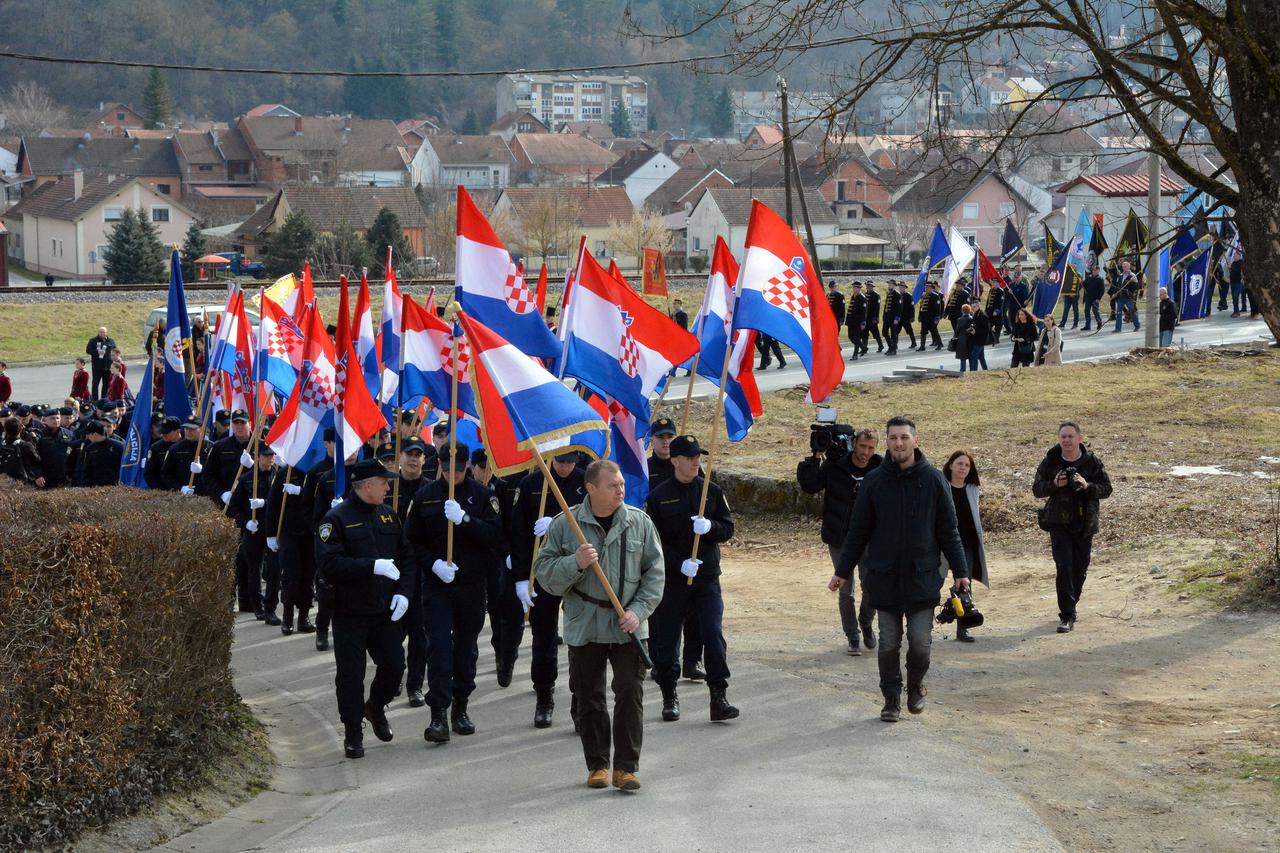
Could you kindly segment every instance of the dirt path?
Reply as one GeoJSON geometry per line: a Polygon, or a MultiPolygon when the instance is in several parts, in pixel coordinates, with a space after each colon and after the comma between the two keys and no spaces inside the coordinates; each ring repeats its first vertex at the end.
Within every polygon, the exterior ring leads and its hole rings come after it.
{"type": "MultiPolygon", "coordinates": [[[[1203,560],[1212,543],[1194,542],[1174,560],[1172,546],[1146,551],[1157,558],[1097,551],[1080,606],[1080,621],[1074,634],[1057,636],[1052,563],[1040,535],[1026,541],[989,545],[994,589],[980,589],[976,601],[988,620],[971,646],[953,642],[953,627],[935,625],[927,725],[969,739],[973,758],[1021,794],[1068,848],[1096,850],[1263,850],[1280,846],[1280,614],[1219,612],[1175,590],[1179,566],[1203,560]]],[[[824,549],[793,546],[793,541],[817,542],[816,525],[729,548],[723,580],[731,654],[760,660],[817,681],[849,689],[866,701],[858,714],[876,716],[880,704],[874,655],[844,655],[835,597],[823,588],[832,571],[824,549]]]]}

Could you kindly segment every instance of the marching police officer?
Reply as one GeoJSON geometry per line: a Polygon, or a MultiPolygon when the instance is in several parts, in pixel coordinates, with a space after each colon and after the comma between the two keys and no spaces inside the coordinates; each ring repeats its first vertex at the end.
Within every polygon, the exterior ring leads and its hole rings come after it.
{"type": "Polygon", "coordinates": [[[265,608],[261,589],[263,557],[266,547],[266,532],[263,525],[264,509],[274,470],[275,452],[264,442],[260,442],[257,449],[257,477],[252,469],[241,475],[233,488],[228,503],[228,513],[241,529],[240,543],[236,558],[236,583],[239,596],[239,612],[253,612],[258,619],[270,625],[280,625],[280,620],[274,613],[274,601],[271,602],[270,615],[265,608]]]}
{"type": "Polygon", "coordinates": [[[859,356],[866,353],[868,301],[863,291],[861,282],[854,281],[852,294],[849,300],[846,318],[848,336],[855,349],[850,360],[855,362],[859,356]]]}
{"type": "MultiPolygon", "coordinates": [[[[555,497],[550,497],[539,515],[544,479],[540,470],[535,470],[523,478],[515,505],[516,519],[512,526],[511,556],[516,595],[529,617],[532,639],[531,679],[536,693],[534,724],[537,728],[551,727],[559,659],[557,638],[561,598],[546,591],[531,574],[535,541],[544,536],[557,512],[555,497]]],[[[578,453],[571,452],[555,456],[550,467],[553,480],[571,507],[580,504],[586,495],[584,474],[576,465],[578,453]]]]}
{"type": "Polygon", "coordinates": [[[166,489],[162,474],[166,458],[170,449],[177,444],[181,437],[182,421],[175,417],[166,417],[161,424],[161,440],[151,444],[143,471],[145,481],[149,489],[157,490],[166,489]]]}
{"type": "Polygon", "coordinates": [[[79,460],[78,483],[89,487],[114,485],[118,483],[120,466],[124,448],[120,443],[112,441],[107,437],[107,431],[103,422],[94,419],[85,428],[85,436],[87,444],[79,460]]]}
{"type": "MultiPolygon", "coordinates": [[[[408,611],[401,624],[408,641],[406,687],[409,705],[413,707],[421,707],[426,704],[422,689],[425,679],[427,646],[426,629],[422,603],[422,576],[418,572],[418,578],[411,591],[408,611]]],[[[407,518],[414,496],[428,481],[423,475],[427,448],[431,446],[415,435],[402,439],[399,463],[400,489],[398,519],[403,527],[407,518]]],[[[434,458],[435,452],[432,446],[430,455],[434,458]]]]}
{"type": "Polygon", "coordinates": [[[194,495],[194,487],[186,486],[192,474],[200,475],[211,450],[211,444],[200,442],[200,434],[202,427],[197,417],[193,415],[182,424],[182,438],[171,447],[166,457],[161,470],[161,481],[165,489],[194,495]],[[196,457],[197,446],[200,448],[200,458],[196,457]]]}
{"type": "Polygon", "coordinates": [[[291,636],[296,629],[299,633],[315,633],[315,628],[309,620],[315,565],[313,550],[314,529],[312,521],[313,510],[304,489],[306,473],[290,466],[277,473],[271,484],[265,509],[266,550],[274,556],[279,569],[279,587],[283,612],[281,634],[291,636]]]}
{"type": "Polygon", "coordinates": [[[897,345],[898,333],[902,331],[906,332],[910,340],[910,348],[914,350],[917,342],[912,324],[915,318],[915,304],[911,293],[906,282],[898,281],[898,317],[897,321],[898,327],[894,334],[895,350],[897,345]]]}
{"type": "Polygon", "coordinates": [[[44,433],[35,444],[40,457],[40,471],[35,484],[43,488],[55,488],[65,485],[67,481],[68,458],[72,447],[76,442],[72,434],[61,426],[62,419],[60,409],[48,408],[42,414],[44,433]]]}
{"type": "Polygon", "coordinates": [[[449,725],[459,735],[472,735],[476,728],[467,713],[468,698],[474,690],[479,636],[485,617],[486,576],[493,561],[503,559],[508,549],[498,514],[498,500],[492,490],[466,475],[470,449],[464,444],[441,447],[441,478],[424,486],[415,496],[405,527],[405,535],[424,578],[423,603],[428,636],[427,703],[431,708],[431,721],[423,736],[428,742],[443,743],[450,739],[449,725]],[[453,562],[446,562],[448,524],[453,526],[453,562]],[[455,499],[448,500],[449,478],[454,483],[455,499]]]}
{"type": "Polygon", "coordinates": [[[660,417],[653,421],[651,428],[651,453],[648,459],[648,474],[651,488],[672,476],[673,470],[669,452],[670,443],[676,435],[677,431],[674,421],[667,417],[660,417]]]}
{"type": "Polygon", "coordinates": [[[690,612],[697,614],[704,650],[708,684],[711,696],[710,717],[713,722],[736,718],[740,712],[726,700],[729,673],[722,627],[723,605],[720,586],[719,544],[733,537],[734,523],[721,489],[713,482],[708,486],[705,516],[698,514],[704,480],[699,471],[701,456],[706,453],[693,435],[680,435],[670,443],[675,475],[651,491],[645,507],[657,530],[662,545],[666,574],[662,601],[651,617],[651,646],[656,678],[663,694],[662,720],[671,722],[681,718],[676,687],[680,671],[676,651],[682,629],[690,612]],[[700,536],[697,555],[692,554],[695,535],[700,536]]]}
{"type": "Polygon", "coordinates": [[[390,481],[398,477],[375,460],[364,460],[350,467],[351,496],[326,513],[317,529],[315,546],[318,575],[333,594],[335,684],[340,718],[344,725],[344,750],[347,758],[363,758],[362,720],[368,720],[376,737],[386,743],[394,736],[384,710],[394,696],[405,669],[400,620],[408,609],[410,591],[417,581],[414,560],[404,545],[401,526],[394,512],[384,504],[390,481]],[[366,653],[377,667],[366,702],[364,692],[366,653]]]}
{"type": "MultiPolygon", "coordinates": [[[[326,456],[308,472],[304,485],[305,502],[311,509],[312,526],[317,528],[327,513],[341,502],[342,495],[335,496],[336,478],[334,467],[334,455],[336,451],[336,432],[331,428],[326,428],[322,436],[326,456]]],[[[332,614],[332,595],[318,571],[314,576],[315,596],[317,606],[315,626],[316,630],[315,645],[317,651],[326,651],[329,647],[329,630],[332,614]]],[[[347,481],[350,482],[349,475],[351,466],[347,465],[347,481]]]]}
{"type": "Polygon", "coordinates": [[[252,432],[248,413],[242,409],[238,409],[230,414],[231,433],[215,442],[203,467],[202,480],[202,493],[210,496],[220,508],[230,500],[231,492],[243,470],[251,468],[254,463],[248,452],[252,432]]]}

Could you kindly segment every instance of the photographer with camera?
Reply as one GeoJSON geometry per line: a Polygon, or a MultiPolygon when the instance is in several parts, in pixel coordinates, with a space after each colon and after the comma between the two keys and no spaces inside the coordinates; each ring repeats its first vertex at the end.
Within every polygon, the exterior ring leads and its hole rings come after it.
{"type": "MultiPolygon", "coordinates": [[[[823,422],[811,425],[810,444],[812,455],[798,463],[797,480],[803,491],[809,494],[824,493],[821,539],[827,546],[834,566],[847,533],[849,522],[860,484],[865,476],[882,463],[882,457],[876,454],[877,436],[868,428],[855,433],[852,426],[830,422],[823,422]]],[[[864,585],[861,607],[856,607],[852,581],[840,588],[838,600],[842,628],[847,639],[847,655],[861,656],[860,635],[868,650],[876,646],[873,629],[873,609],[865,593],[865,574],[860,568],[859,575],[864,585]]]]}
{"type": "Polygon", "coordinates": [[[1076,608],[1086,576],[1091,556],[1092,539],[1099,528],[1099,501],[1112,495],[1112,486],[1102,461],[1084,446],[1081,428],[1075,421],[1064,421],[1058,429],[1058,445],[1050,449],[1037,469],[1033,485],[1033,495],[1047,500],[1038,517],[1039,526],[1048,533],[1057,576],[1056,582],[1060,622],[1057,633],[1067,633],[1073,630],[1077,617],[1076,608]]]}

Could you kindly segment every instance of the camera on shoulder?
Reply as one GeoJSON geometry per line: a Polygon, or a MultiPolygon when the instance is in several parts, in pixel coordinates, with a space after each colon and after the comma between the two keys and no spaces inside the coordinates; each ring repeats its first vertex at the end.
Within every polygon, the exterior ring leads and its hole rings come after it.
{"type": "Polygon", "coordinates": [[[837,413],[834,408],[823,406],[818,409],[817,422],[810,425],[810,450],[816,454],[834,452],[838,455],[852,453],[856,431],[852,425],[836,423],[837,413]]]}

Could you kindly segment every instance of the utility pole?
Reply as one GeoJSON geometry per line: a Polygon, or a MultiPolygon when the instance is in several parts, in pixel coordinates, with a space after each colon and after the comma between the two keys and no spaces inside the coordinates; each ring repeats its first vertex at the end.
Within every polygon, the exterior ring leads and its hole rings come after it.
{"type": "MultiPolygon", "coordinates": [[[[825,285],[822,279],[821,270],[802,180],[792,144],[789,121],[786,83],[784,78],[779,77],[779,84],[781,92],[783,117],[784,168],[789,167],[787,174],[789,180],[794,179],[806,232],[810,258],[813,265],[813,272],[820,287],[825,291],[825,285]]],[[[788,191],[786,200],[788,226],[793,232],[790,192],[788,191]]]]}
{"type": "MultiPolygon", "coordinates": [[[[1149,251],[1146,267],[1146,300],[1143,313],[1146,326],[1144,344],[1145,348],[1157,348],[1159,343],[1159,249],[1161,242],[1159,238],[1159,214],[1161,175],[1160,155],[1155,150],[1155,139],[1150,139],[1148,162],[1148,205],[1147,226],[1149,251]]],[[[1159,136],[1163,134],[1163,105],[1157,102],[1152,105],[1151,119],[1159,136]]],[[[1153,46],[1156,56],[1163,55],[1163,35],[1153,46]]]]}
{"type": "Polygon", "coordinates": [[[787,85],[785,79],[779,75],[777,79],[777,85],[781,102],[782,126],[784,136],[783,147],[784,190],[785,204],[785,217],[788,227],[794,231],[791,191],[792,172],[791,168],[789,138],[789,119],[787,85]]]}

